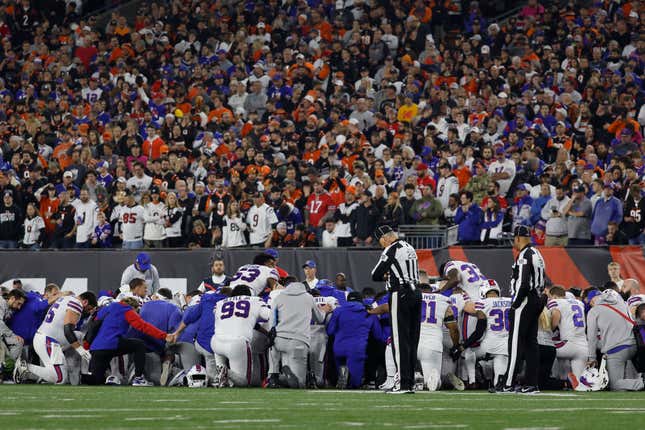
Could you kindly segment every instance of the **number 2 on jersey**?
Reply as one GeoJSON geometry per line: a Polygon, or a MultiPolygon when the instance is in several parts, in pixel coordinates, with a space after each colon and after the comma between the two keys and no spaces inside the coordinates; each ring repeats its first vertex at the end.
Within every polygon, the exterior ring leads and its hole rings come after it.
{"type": "Polygon", "coordinates": [[[572,305],[570,309],[574,312],[573,317],[573,322],[575,327],[584,327],[585,323],[584,322],[584,316],[582,308],[578,305],[572,305]]]}

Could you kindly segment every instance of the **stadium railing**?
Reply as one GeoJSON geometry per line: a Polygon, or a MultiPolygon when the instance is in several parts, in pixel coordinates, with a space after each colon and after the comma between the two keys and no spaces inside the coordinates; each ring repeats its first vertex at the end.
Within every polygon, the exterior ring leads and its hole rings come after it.
{"type": "Polygon", "coordinates": [[[405,240],[416,249],[439,249],[458,243],[457,235],[458,229],[457,225],[450,226],[424,225],[401,225],[399,228],[399,236],[405,240]]]}

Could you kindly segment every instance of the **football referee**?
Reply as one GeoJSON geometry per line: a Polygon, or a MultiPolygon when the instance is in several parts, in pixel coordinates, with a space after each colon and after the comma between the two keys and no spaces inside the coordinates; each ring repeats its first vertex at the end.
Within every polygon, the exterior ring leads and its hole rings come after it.
{"type": "Polygon", "coordinates": [[[399,239],[397,234],[388,226],[381,226],[376,229],[375,235],[380,244],[384,248],[379,261],[372,271],[372,280],[377,281],[386,281],[386,287],[390,292],[389,307],[392,325],[392,349],[394,360],[400,380],[400,384],[396,384],[393,390],[388,392],[395,394],[414,394],[414,377],[420,331],[421,299],[421,293],[417,286],[419,281],[418,266],[418,260],[415,249],[405,241],[399,239]]]}
{"type": "Polygon", "coordinates": [[[502,385],[497,388],[503,392],[510,392],[515,391],[516,377],[521,367],[522,362],[526,361],[525,382],[519,389],[520,393],[530,394],[539,392],[537,385],[539,370],[539,348],[537,340],[538,320],[544,306],[543,293],[545,286],[545,265],[543,257],[538,250],[531,245],[530,228],[520,225],[514,229],[514,247],[519,253],[512,268],[511,288],[513,299],[510,315],[509,350],[509,357],[506,377],[499,380],[502,385]]]}

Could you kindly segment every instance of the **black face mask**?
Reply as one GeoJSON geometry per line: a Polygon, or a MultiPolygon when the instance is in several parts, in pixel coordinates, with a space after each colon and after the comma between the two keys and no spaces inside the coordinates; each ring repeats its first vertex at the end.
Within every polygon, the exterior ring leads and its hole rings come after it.
{"type": "Polygon", "coordinates": [[[495,190],[489,190],[488,189],[487,194],[491,196],[495,195],[495,190]]]}

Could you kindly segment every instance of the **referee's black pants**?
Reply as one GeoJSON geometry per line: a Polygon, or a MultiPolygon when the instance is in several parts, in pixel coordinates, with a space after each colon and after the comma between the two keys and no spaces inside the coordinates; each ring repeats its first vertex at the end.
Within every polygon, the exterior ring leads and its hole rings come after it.
{"type": "Polygon", "coordinates": [[[538,386],[538,381],[540,357],[540,352],[537,337],[539,318],[543,308],[544,304],[536,292],[531,292],[521,303],[517,309],[511,309],[510,315],[509,350],[509,357],[505,385],[510,388],[514,383],[518,383],[517,379],[517,375],[522,368],[522,363],[526,361],[525,376],[525,385],[530,386],[538,386]]]}
{"type": "Polygon", "coordinates": [[[412,390],[415,384],[415,380],[414,376],[417,357],[417,348],[420,334],[421,298],[421,293],[419,289],[412,289],[408,287],[403,287],[398,290],[391,293],[389,302],[392,325],[392,351],[394,356],[394,360],[400,379],[400,386],[401,390],[412,390]]]}
{"type": "Polygon", "coordinates": [[[135,369],[135,376],[141,376],[144,374],[145,362],[145,358],[147,350],[143,340],[135,338],[119,338],[117,350],[96,350],[92,351],[92,356],[89,365],[89,369],[92,375],[83,375],[83,383],[90,385],[103,385],[105,381],[105,376],[106,372],[110,367],[110,361],[114,357],[126,354],[133,354],[135,369]]]}

